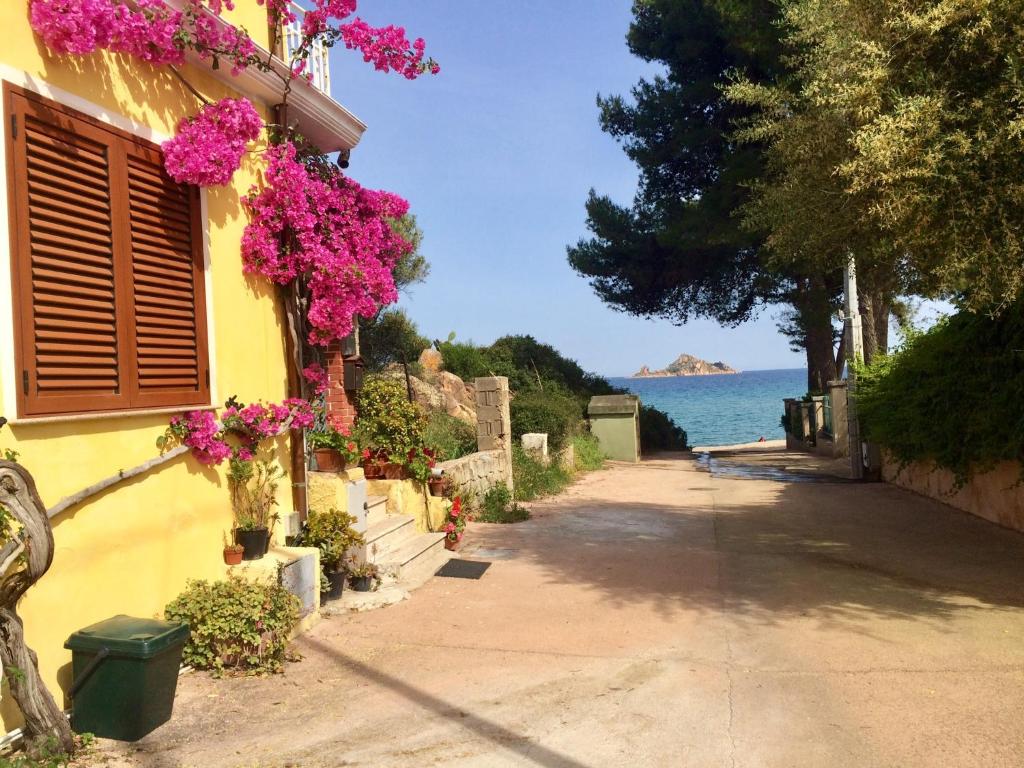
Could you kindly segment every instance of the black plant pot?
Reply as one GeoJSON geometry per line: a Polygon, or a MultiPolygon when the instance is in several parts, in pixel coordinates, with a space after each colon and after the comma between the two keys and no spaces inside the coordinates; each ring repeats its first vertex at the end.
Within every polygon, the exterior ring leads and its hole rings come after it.
{"type": "Polygon", "coordinates": [[[266,528],[257,528],[259,529],[247,530],[236,529],[235,534],[235,542],[244,548],[243,556],[243,560],[248,561],[261,559],[266,553],[269,546],[269,530],[266,528]]]}
{"type": "Polygon", "coordinates": [[[366,592],[371,591],[373,579],[373,576],[361,576],[359,577],[352,577],[350,580],[353,590],[357,592],[366,592]]]}
{"type": "Polygon", "coordinates": [[[338,599],[342,596],[345,584],[347,574],[343,571],[326,574],[331,587],[326,591],[321,593],[322,599],[327,600],[333,600],[338,599]]]}

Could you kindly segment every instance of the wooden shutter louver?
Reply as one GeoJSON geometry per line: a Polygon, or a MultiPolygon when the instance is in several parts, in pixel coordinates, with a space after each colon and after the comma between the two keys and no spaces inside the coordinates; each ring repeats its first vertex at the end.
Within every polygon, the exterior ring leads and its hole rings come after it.
{"type": "Polygon", "coordinates": [[[173,404],[188,395],[206,391],[205,309],[202,290],[201,233],[198,226],[197,190],[177,184],[167,177],[159,153],[137,149],[128,156],[128,193],[130,214],[133,303],[135,319],[134,341],[137,361],[136,374],[138,396],[149,405],[173,404]]]}
{"type": "Polygon", "coordinates": [[[7,84],[4,91],[11,125],[8,160],[13,277],[20,415],[28,416],[209,403],[202,253],[197,190],[176,184],[164,174],[161,155],[155,147],[7,84]]]}

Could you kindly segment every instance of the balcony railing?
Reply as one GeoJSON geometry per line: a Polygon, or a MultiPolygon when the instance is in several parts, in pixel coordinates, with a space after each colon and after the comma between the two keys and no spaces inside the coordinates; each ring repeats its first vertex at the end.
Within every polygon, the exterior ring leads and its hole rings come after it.
{"type": "MultiPolygon", "coordinates": [[[[330,90],[329,49],[319,40],[313,44],[303,75],[311,75],[311,82],[314,87],[323,92],[329,94],[330,90]]],[[[302,41],[302,24],[305,10],[296,3],[292,2],[290,8],[296,17],[295,21],[286,25],[283,31],[283,55],[285,62],[290,64],[302,41]]]]}

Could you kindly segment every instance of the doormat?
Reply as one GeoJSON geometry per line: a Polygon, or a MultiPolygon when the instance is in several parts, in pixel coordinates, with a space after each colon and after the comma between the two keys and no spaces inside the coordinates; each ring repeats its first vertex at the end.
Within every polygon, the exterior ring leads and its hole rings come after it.
{"type": "Polygon", "coordinates": [[[452,559],[437,571],[435,575],[443,577],[471,579],[479,579],[490,566],[491,562],[452,559]]]}

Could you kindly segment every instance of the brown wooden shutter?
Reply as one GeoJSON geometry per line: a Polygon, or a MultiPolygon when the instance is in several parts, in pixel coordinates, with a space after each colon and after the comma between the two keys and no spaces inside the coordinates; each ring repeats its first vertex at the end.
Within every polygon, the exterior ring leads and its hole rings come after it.
{"type": "Polygon", "coordinates": [[[16,331],[19,353],[18,385],[25,415],[39,415],[128,406],[128,392],[121,367],[125,339],[116,317],[124,302],[116,280],[118,221],[112,198],[112,180],[117,174],[117,139],[101,130],[19,94],[11,93],[8,101],[12,122],[10,175],[13,273],[17,296],[16,331]]]}
{"type": "Polygon", "coordinates": [[[158,147],[5,83],[5,98],[11,123],[8,162],[19,408],[20,416],[39,416],[134,408],[209,404],[209,389],[202,237],[198,189],[178,185],[166,176],[158,147]]]}
{"type": "Polygon", "coordinates": [[[133,343],[136,362],[133,398],[141,407],[204,403],[208,401],[208,360],[206,344],[206,312],[203,279],[203,253],[197,189],[177,184],[166,175],[160,153],[134,144],[128,154],[127,164],[131,241],[131,270],[134,322],[133,343]]]}

